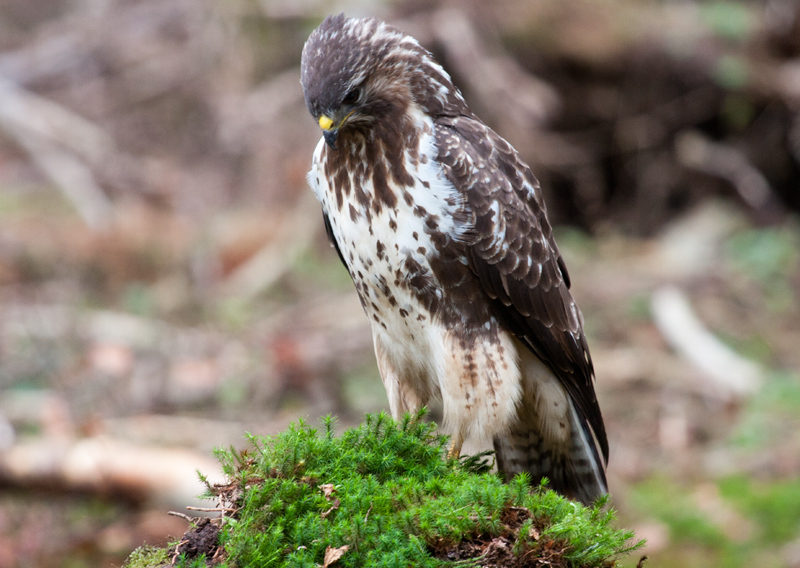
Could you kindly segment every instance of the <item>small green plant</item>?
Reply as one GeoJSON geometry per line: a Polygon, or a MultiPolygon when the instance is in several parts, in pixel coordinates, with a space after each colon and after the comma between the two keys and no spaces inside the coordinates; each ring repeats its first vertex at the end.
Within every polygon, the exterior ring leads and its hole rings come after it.
{"type": "MultiPolygon", "coordinates": [[[[567,500],[542,486],[532,488],[527,476],[519,476],[506,485],[491,469],[487,454],[447,461],[443,459],[447,438],[433,434],[435,426],[424,421],[424,411],[396,422],[384,414],[368,415],[362,425],[335,436],[331,417],[326,418],[321,432],[300,421],[274,437],[249,436],[252,448],[246,452],[217,451],[229,484],[209,487],[208,497],[216,499],[225,511],[219,538],[220,551],[214,555],[223,565],[242,567],[375,567],[494,566],[535,566],[537,559],[547,558],[552,566],[614,566],[616,558],[638,547],[641,543],[630,544],[633,532],[612,528],[613,512],[606,509],[604,500],[589,508],[567,500]]],[[[175,565],[190,566],[188,558],[180,557],[175,565]]]]}
{"type": "Polygon", "coordinates": [[[168,552],[166,549],[145,545],[135,550],[128,558],[122,568],[146,568],[170,563],[169,562],[168,552]]]}

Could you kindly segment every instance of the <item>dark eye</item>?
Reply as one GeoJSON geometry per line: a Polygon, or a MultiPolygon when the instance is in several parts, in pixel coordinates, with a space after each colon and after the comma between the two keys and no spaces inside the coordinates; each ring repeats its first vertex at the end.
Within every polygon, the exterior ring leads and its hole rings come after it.
{"type": "Polygon", "coordinates": [[[359,98],[360,92],[358,88],[354,88],[346,94],[343,100],[343,104],[352,104],[356,102],[359,98]]]}

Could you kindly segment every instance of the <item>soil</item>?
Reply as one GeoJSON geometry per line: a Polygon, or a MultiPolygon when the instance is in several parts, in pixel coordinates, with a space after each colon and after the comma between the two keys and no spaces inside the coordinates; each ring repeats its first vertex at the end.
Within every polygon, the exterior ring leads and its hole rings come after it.
{"type": "Polygon", "coordinates": [[[187,559],[197,558],[201,556],[205,557],[209,566],[215,565],[219,559],[220,554],[224,551],[219,547],[219,538],[221,522],[217,519],[202,518],[197,521],[196,524],[186,531],[175,548],[170,554],[171,559],[184,554],[187,559]]]}
{"type": "Polygon", "coordinates": [[[519,531],[524,522],[532,517],[528,509],[517,507],[509,507],[503,514],[501,520],[505,529],[497,536],[482,534],[465,539],[457,543],[442,542],[429,544],[432,553],[437,558],[454,562],[477,559],[481,568],[529,568],[543,566],[558,568],[566,568],[571,565],[564,555],[569,549],[568,543],[551,539],[538,539],[542,526],[533,526],[528,537],[534,544],[523,545],[515,554],[515,546],[519,538],[519,531]]]}

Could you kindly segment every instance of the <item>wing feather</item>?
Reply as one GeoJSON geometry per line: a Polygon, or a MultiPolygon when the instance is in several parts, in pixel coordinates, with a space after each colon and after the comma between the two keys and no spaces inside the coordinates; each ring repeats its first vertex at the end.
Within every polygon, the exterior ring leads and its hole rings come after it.
{"type": "Polygon", "coordinates": [[[337,254],[345,268],[348,268],[343,255],[336,239],[334,235],[329,216],[323,209],[323,217],[325,229],[331,246],[335,248],[337,254]]]}
{"type": "Polygon", "coordinates": [[[438,160],[448,178],[463,195],[475,221],[472,239],[466,249],[467,262],[487,296],[494,301],[498,317],[538,357],[552,369],[569,394],[586,426],[590,427],[607,462],[608,444],[601,413],[594,390],[594,372],[582,326],[582,317],[569,291],[570,280],[547,219],[540,187],[529,167],[520,160],[516,152],[508,143],[478,120],[471,117],[441,117],[437,122],[438,160]]]}

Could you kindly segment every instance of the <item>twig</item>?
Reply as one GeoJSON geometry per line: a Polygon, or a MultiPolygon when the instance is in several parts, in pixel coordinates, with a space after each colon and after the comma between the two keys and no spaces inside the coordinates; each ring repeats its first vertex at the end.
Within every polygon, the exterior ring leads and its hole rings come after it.
{"type": "Polygon", "coordinates": [[[191,523],[195,522],[195,518],[191,517],[190,516],[180,512],[174,511],[168,511],[167,515],[179,517],[185,519],[187,522],[191,523]]]}

